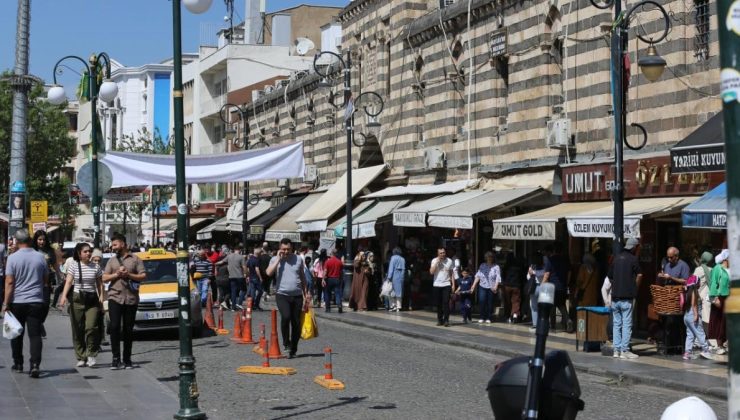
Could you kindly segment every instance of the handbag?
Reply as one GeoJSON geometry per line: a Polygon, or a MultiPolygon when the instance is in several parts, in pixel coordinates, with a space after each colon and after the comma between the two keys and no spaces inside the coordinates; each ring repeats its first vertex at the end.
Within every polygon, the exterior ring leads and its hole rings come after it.
{"type": "Polygon", "coordinates": [[[16,338],[22,335],[24,330],[23,326],[21,324],[10,311],[6,311],[5,314],[3,324],[3,337],[11,340],[16,338]]]}
{"type": "Polygon", "coordinates": [[[526,293],[527,295],[531,295],[535,292],[537,285],[536,279],[536,275],[533,274],[529,276],[528,277],[526,285],[526,293]]]}
{"type": "Polygon", "coordinates": [[[301,339],[308,340],[317,337],[319,335],[314,313],[313,309],[310,305],[307,310],[303,312],[303,315],[301,331],[301,339]]]}
{"type": "Polygon", "coordinates": [[[392,297],[393,293],[393,286],[391,281],[387,279],[383,282],[381,289],[380,296],[383,297],[392,297]]]}

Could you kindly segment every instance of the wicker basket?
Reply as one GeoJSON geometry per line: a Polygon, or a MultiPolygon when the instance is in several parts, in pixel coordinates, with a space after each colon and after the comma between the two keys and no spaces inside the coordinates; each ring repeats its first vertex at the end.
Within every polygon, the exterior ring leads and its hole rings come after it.
{"type": "Polygon", "coordinates": [[[656,314],[682,314],[682,309],[680,306],[680,295],[683,291],[683,286],[671,286],[651,285],[650,289],[656,314]]]}

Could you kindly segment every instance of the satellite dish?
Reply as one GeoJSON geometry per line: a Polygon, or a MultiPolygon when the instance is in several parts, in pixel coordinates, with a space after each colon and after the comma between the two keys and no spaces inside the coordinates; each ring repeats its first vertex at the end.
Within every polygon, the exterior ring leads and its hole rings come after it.
{"type": "Polygon", "coordinates": [[[315,49],[315,44],[310,39],[302,37],[298,37],[295,42],[296,46],[296,51],[298,55],[303,56],[308,53],[309,50],[315,49]]]}

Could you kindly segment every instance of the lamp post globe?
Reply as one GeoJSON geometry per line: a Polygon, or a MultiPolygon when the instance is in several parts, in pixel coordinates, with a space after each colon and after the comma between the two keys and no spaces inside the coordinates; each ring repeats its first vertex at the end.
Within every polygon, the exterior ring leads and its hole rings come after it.
{"type": "Polygon", "coordinates": [[[650,45],[646,55],[638,59],[638,64],[643,74],[650,82],[654,82],[660,78],[664,71],[667,64],[665,60],[658,54],[654,45],[650,45]]]}
{"type": "Polygon", "coordinates": [[[55,85],[50,88],[47,94],[47,98],[50,103],[54,105],[59,105],[63,103],[67,100],[65,91],[63,87],[59,85],[55,85]]]}
{"type": "Polygon", "coordinates": [[[183,3],[190,13],[199,14],[203,13],[209,9],[212,3],[212,0],[183,0],[183,3]]]}
{"type": "Polygon", "coordinates": [[[110,102],[114,100],[117,95],[118,91],[117,84],[110,80],[111,79],[106,79],[100,86],[98,94],[100,99],[105,102],[110,102]]]}

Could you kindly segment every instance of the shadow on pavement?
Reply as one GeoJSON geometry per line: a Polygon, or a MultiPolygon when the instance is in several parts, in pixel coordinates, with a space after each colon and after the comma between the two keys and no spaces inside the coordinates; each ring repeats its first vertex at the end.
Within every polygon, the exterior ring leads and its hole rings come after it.
{"type": "Polygon", "coordinates": [[[67,374],[77,374],[78,370],[73,368],[61,369],[43,370],[43,365],[42,368],[40,375],[41,378],[54,377],[67,374]]]}
{"type": "Polygon", "coordinates": [[[294,357],[299,358],[309,358],[324,357],[324,354],[322,353],[313,353],[309,354],[298,354],[294,357]]]}
{"type": "MultiPolygon", "coordinates": [[[[369,397],[342,397],[338,398],[341,402],[336,403],[327,405],[328,406],[298,412],[289,414],[282,416],[273,418],[273,420],[288,419],[288,418],[299,417],[309,414],[333,408],[355,403],[363,401],[369,397]]],[[[300,406],[283,406],[281,407],[273,407],[272,410],[289,410],[294,409],[300,406]]]]}

